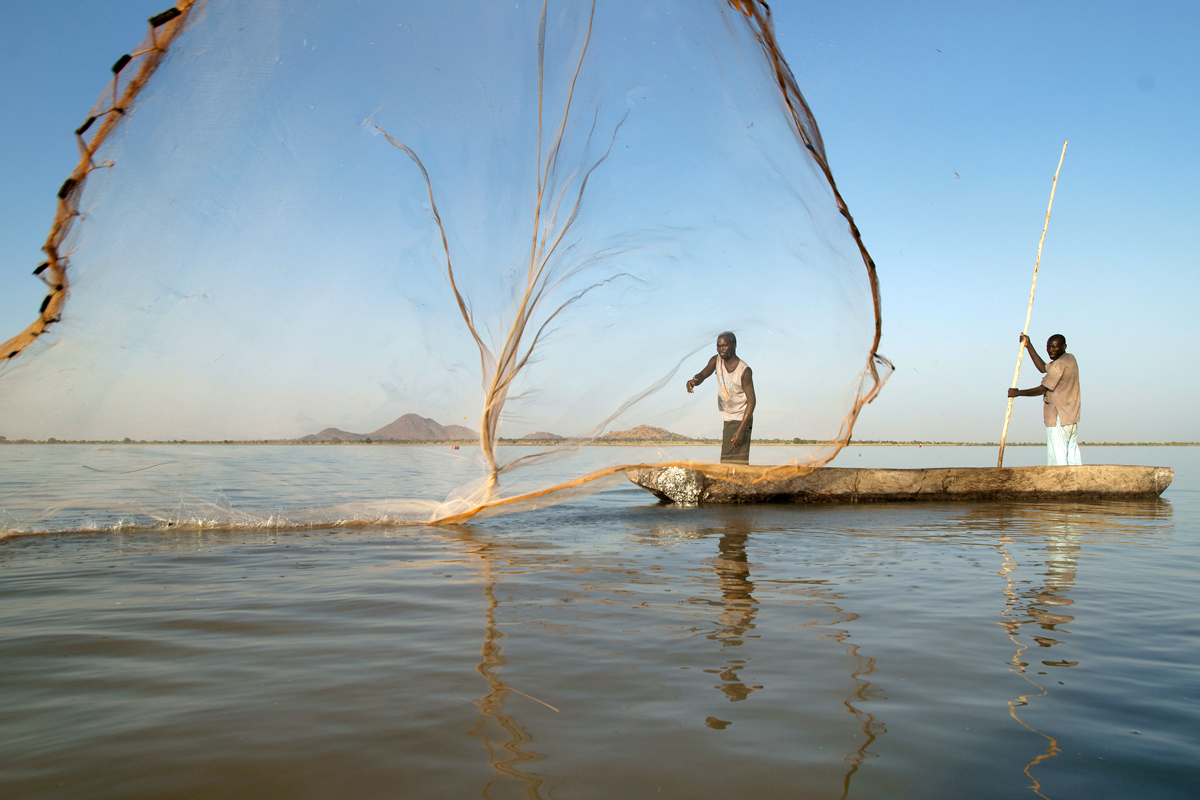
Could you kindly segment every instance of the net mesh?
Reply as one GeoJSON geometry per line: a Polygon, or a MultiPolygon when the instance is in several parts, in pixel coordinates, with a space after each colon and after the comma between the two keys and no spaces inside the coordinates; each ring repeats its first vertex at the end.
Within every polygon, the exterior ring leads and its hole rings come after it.
{"type": "MultiPolygon", "coordinates": [[[[430,512],[430,497],[419,497],[420,518],[454,522],[557,502],[619,482],[627,468],[656,462],[649,448],[636,466],[593,454],[577,468],[563,461],[608,432],[650,424],[695,437],[714,437],[720,425],[708,385],[690,403],[682,383],[706,363],[718,331],[734,330],[757,387],[754,437],[825,442],[779,469],[800,474],[826,464],[849,439],[858,413],[879,391],[891,367],[877,352],[882,324],[875,267],[832,177],[819,129],[776,42],[766,5],[755,0],[499,4],[314,2],[245,4],[224,0],[183,1],[151,20],[147,41],[114,66],[114,79],[77,133],[82,160],[63,188],[40,276],[51,289],[34,323],[4,345],[0,405],[10,438],[209,440],[295,439],[330,426],[371,430],[406,412],[427,415],[440,424],[477,427],[479,479],[461,483],[430,512]],[[564,437],[557,446],[509,448],[502,441],[547,432],[564,437]]],[[[347,513],[343,497],[316,493],[315,506],[347,513]]]]}

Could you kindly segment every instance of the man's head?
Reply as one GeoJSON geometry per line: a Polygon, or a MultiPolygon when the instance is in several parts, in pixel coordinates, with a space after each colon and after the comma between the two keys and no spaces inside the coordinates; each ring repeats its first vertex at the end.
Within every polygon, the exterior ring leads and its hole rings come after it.
{"type": "Polygon", "coordinates": [[[717,339],[717,354],[724,360],[728,360],[736,356],[736,347],[737,343],[735,334],[729,331],[720,333],[717,339]]]}
{"type": "Polygon", "coordinates": [[[1065,337],[1060,334],[1053,334],[1047,341],[1047,353],[1052,361],[1066,353],[1067,343],[1065,337]]]}

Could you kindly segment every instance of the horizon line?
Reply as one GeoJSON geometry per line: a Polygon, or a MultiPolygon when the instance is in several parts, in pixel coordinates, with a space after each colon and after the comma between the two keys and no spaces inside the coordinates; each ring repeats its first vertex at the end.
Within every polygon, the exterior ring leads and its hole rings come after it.
{"type": "MultiPolygon", "coordinates": [[[[47,445],[142,444],[165,445],[176,444],[199,445],[291,445],[314,446],[357,445],[474,445],[479,443],[476,439],[340,440],[305,441],[285,438],[200,440],[172,439],[59,439],[51,436],[46,439],[8,439],[0,435],[0,445],[47,445]]],[[[551,444],[589,446],[720,446],[721,439],[607,439],[573,439],[564,437],[557,439],[497,439],[497,446],[541,446],[551,444]]],[[[940,441],[923,440],[852,440],[845,446],[953,446],[998,447],[998,442],[940,441]]],[[[1080,446],[1200,446],[1200,441],[1171,441],[1103,442],[1080,442],[1080,446]]],[[[826,440],[765,439],[751,441],[755,446],[820,446],[834,444],[826,440]]],[[[1046,442],[1008,442],[1005,446],[1044,446],[1046,442]]]]}

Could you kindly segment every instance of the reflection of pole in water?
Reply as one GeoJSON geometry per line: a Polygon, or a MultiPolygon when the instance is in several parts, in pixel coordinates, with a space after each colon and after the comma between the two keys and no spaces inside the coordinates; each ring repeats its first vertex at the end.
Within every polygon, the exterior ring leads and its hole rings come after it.
{"type": "MultiPolygon", "coordinates": [[[[1043,631],[1056,632],[1056,626],[1074,621],[1074,616],[1048,611],[1040,606],[1061,607],[1072,605],[1074,601],[1064,595],[1075,584],[1079,547],[1068,527],[1063,525],[1062,536],[1048,535],[1046,544],[1049,557],[1046,562],[1048,568],[1041,588],[1020,596],[1016,590],[1015,573],[1019,565],[1006,549],[1013,541],[1008,535],[1001,536],[999,549],[1005,564],[998,574],[1007,580],[1005,605],[1000,623],[1017,648],[1010,665],[1010,672],[1018,675],[1041,691],[1036,694],[1026,694],[1009,701],[1010,715],[1025,728],[1047,740],[1047,749],[1026,765],[1023,771],[1032,780],[1031,789],[1040,797],[1047,797],[1041,791],[1041,784],[1032,773],[1032,769],[1041,763],[1060,754],[1061,750],[1057,739],[1035,729],[1019,717],[1017,709],[1028,705],[1031,699],[1048,695],[1048,690],[1032,679],[1026,672],[1029,663],[1023,659],[1029,646],[1017,638],[1021,625],[1036,621],[1043,631]],[[1022,612],[1026,619],[1018,619],[1015,612],[1022,612]]],[[[1062,641],[1044,635],[1033,637],[1039,647],[1050,647],[1062,641]]],[[[1041,661],[1044,666],[1065,667],[1077,666],[1077,661],[1041,661]]]]}
{"type": "Polygon", "coordinates": [[[525,795],[533,800],[541,800],[540,788],[543,783],[542,778],[521,770],[520,766],[541,760],[546,757],[524,747],[532,741],[532,735],[503,709],[509,692],[529,696],[508,686],[499,676],[500,669],[506,664],[502,642],[506,634],[497,627],[496,620],[497,602],[491,560],[491,545],[484,545],[475,552],[483,560],[484,594],[486,601],[484,640],[481,649],[481,660],[476,668],[487,684],[487,691],[476,704],[481,712],[479,720],[469,735],[480,739],[489,756],[489,765],[497,775],[484,787],[483,798],[491,798],[492,788],[505,777],[515,778],[525,784],[525,795]],[[497,735],[488,733],[489,722],[496,722],[504,733],[497,735]]]}

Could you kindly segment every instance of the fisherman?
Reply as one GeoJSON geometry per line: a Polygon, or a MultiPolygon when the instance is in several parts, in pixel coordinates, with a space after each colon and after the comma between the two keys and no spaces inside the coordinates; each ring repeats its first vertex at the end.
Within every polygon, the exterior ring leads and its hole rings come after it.
{"type": "Polygon", "coordinates": [[[751,368],[735,354],[737,343],[735,334],[726,330],[718,336],[716,345],[717,353],[709,361],[705,368],[685,383],[688,393],[693,393],[693,389],[716,371],[718,381],[718,408],[724,421],[722,438],[721,463],[748,464],[754,411],[756,403],[751,368]]]}
{"type": "Polygon", "coordinates": [[[1036,368],[1046,375],[1038,387],[1025,390],[1010,388],[1007,395],[1011,398],[1022,396],[1044,396],[1043,410],[1047,436],[1047,465],[1082,465],[1077,440],[1077,426],[1080,416],[1080,396],[1077,360],[1066,351],[1067,343],[1064,335],[1054,334],[1046,341],[1047,353],[1050,359],[1049,365],[1039,356],[1028,337],[1023,332],[1020,337],[1036,368]]]}

